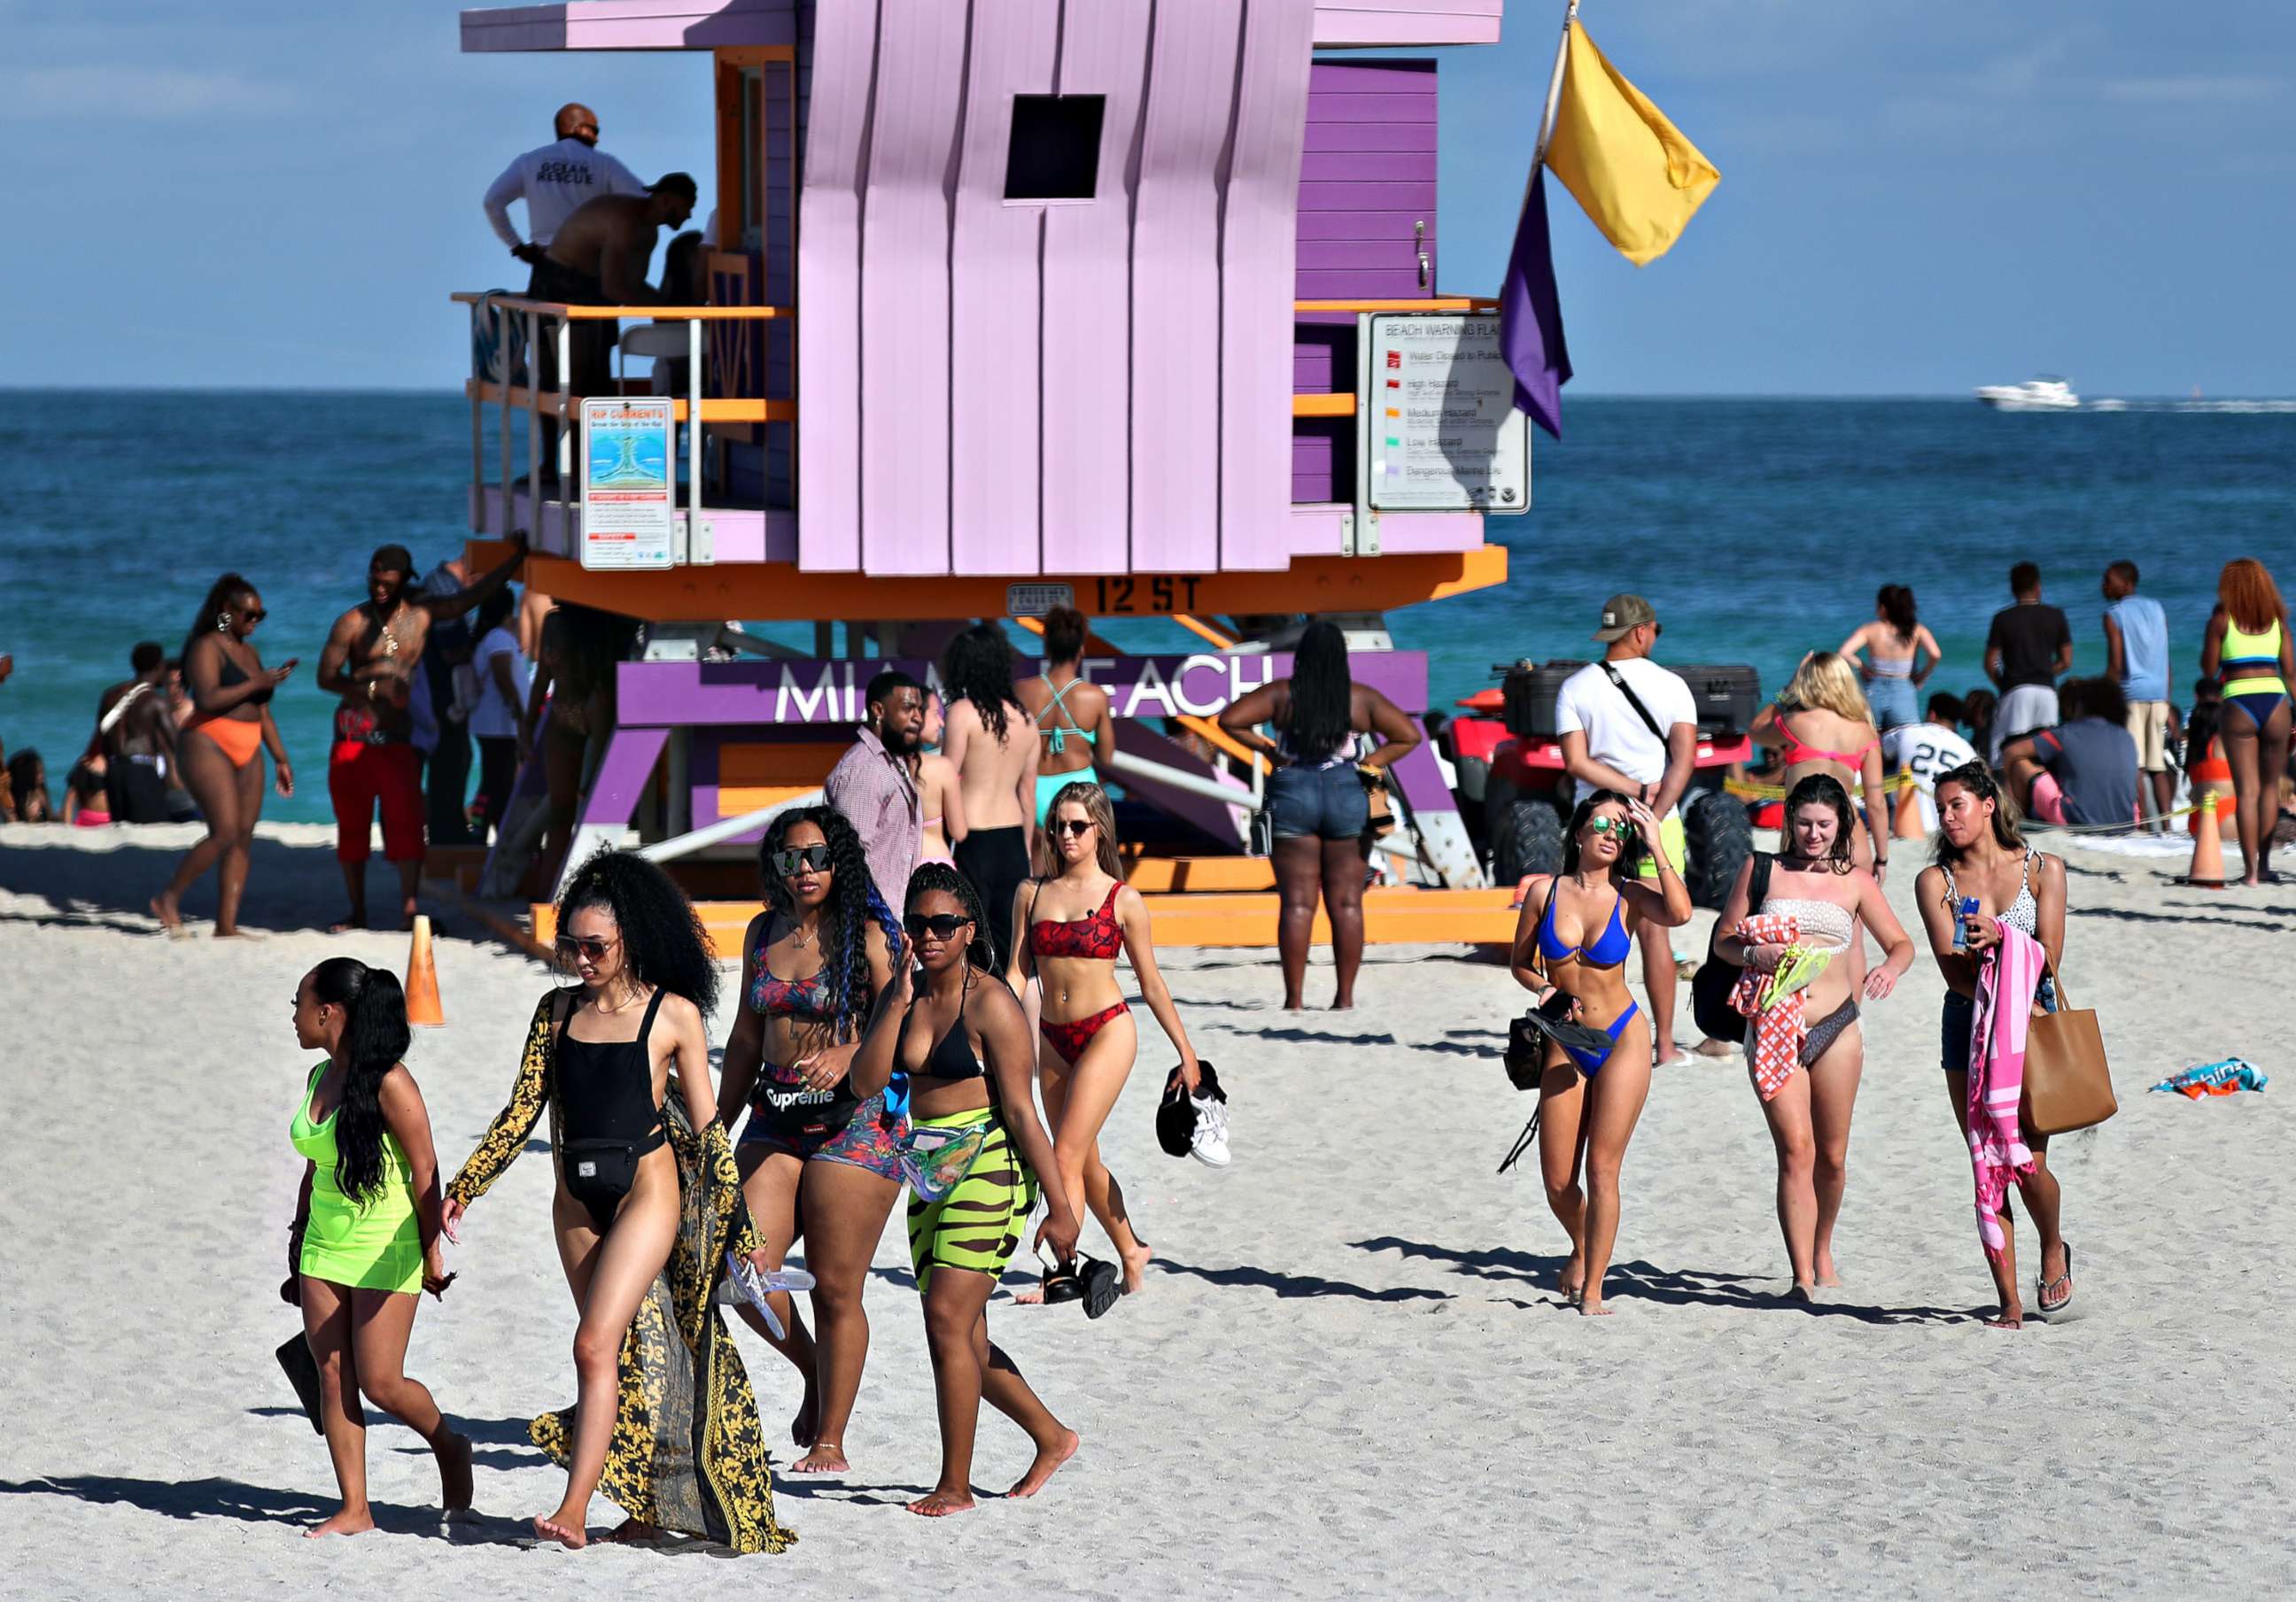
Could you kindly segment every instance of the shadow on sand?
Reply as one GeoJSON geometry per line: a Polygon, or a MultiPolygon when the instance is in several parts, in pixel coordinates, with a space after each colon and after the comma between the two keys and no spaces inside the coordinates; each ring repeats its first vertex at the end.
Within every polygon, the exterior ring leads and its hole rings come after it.
{"type": "MultiPolygon", "coordinates": [[[[280,1524],[299,1531],[323,1520],[339,1509],[340,1499],[329,1494],[258,1486],[220,1476],[176,1482],[91,1475],[42,1477],[21,1482],[0,1481],[0,1496],[58,1496],[96,1505],[126,1505],[176,1519],[226,1518],[251,1524],[280,1524]]],[[[443,1541],[454,1544],[510,1544],[531,1531],[508,1521],[464,1513],[448,1522],[436,1508],[407,1508],[376,1502],[371,1505],[377,1532],[443,1541]]]]}

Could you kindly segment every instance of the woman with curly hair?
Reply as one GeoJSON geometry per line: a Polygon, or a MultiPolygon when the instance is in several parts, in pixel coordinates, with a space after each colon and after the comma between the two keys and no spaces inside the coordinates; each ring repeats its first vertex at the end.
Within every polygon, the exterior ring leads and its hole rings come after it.
{"type": "Polygon", "coordinates": [[[1761,903],[1752,903],[1753,859],[1742,866],[1720,919],[1717,956],[1757,975],[1784,976],[1748,986],[1767,992],[1767,1004],[1747,1030],[1749,1069],[1772,1135],[1777,1161],[1776,1206],[1798,1299],[1812,1300],[1816,1288],[1840,1283],[1831,1244],[1846,1189],[1847,1143],[1864,1060],[1859,1001],[1885,999],[1914,960],[1915,947],[1871,876],[1857,869],[1850,859],[1851,810],[1847,791],[1832,775],[1816,774],[1801,780],[1785,799],[1783,854],[1772,860],[1761,903]],[[1841,955],[1869,933],[1883,946],[1885,961],[1857,983],[1841,955]]]}
{"type": "Polygon", "coordinates": [[[908,1240],[931,1354],[942,1443],[940,1475],[933,1491],[908,1506],[912,1513],[936,1517],[972,1508],[971,1469],[980,1402],[985,1400],[1023,1428],[1036,1447],[1032,1462],[1007,1495],[1033,1496],[1078,1449],[1081,1438],[1048,1412],[1009,1356],[987,1337],[986,1306],[1025,1229],[1041,1187],[1048,1208],[1035,1244],[1050,1244],[1061,1263],[1072,1262],[1080,1226],[1079,1213],[1035,1110],[1030,1083],[1033,1056],[1026,1018],[1013,991],[996,980],[979,895],[962,873],[931,862],[918,868],[906,893],[906,940],[852,1065],[857,1092],[877,1096],[901,1076],[921,1141],[931,1141],[907,1213],[908,1240]],[[911,977],[912,960],[923,969],[921,986],[911,977]]]}
{"type": "Polygon", "coordinates": [[[1658,928],[1680,928],[1693,911],[1689,893],[1660,844],[1660,822],[1642,801],[1605,789],[1584,796],[1568,823],[1561,870],[1529,880],[1511,957],[1513,977],[1546,1003],[1557,994],[1569,998],[1567,1020],[1607,1036],[1607,1045],[1548,1042],[1533,1125],[1549,1206],[1569,1236],[1570,1251],[1557,1284],[1565,1303],[1589,1316],[1605,1316],[1603,1286],[1620,1218],[1620,1181],[1625,1152],[1648,1095],[1652,1069],[1652,1027],[1627,987],[1623,967],[1633,948],[1630,928],[1636,917],[1658,928]],[[1644,857],[1658,864],[1654,881],[1639,877],[1644,857]]]}
{"type": "Polygon", "coordinates": [[[704,1021],[717,997],[719,976],[693,907],[658,865],[608,848],[580,865],[557,905],[557,955],[580,985],[550,990],[536,1006],[512,1096],[448,1189],[441,1223],[451,1241],[462,1214],[513,1162],[546,1106],[557,1171],[553,1226],[578,1318],[573,1349],[579,1392],[575,1408],[535,1419],[530,1435],[569,1475],[560,1507],[533,1522],[537,1536],[576,1548],[585,1545],[587,1503],[599,1488],[631,1515],[616,1537],[640,1540],[662,1528],[713,1540],[741,1552],[783,1549],[789,1538],[774,1519],[769,1474],[752,1392],[711,1295],[730,1255],[752,1256],[761,1246],[743,1212],[734,1152],[717,1119],[704,1021]]]}
{"type": "Polygon", "coordinates": [[[2244,860],[2243,885],[2276,882],[2267,863],[2277,819],[2281,777],[2287,772],[2292,734],[2291,682],[2296,680],[2296,647],[2287,625],[2286,608],[2268,570],[2251,558],[2228,561],[2220,575],[2218,601],[2203,634],[2202,673],[2221,677],[2223,691],[2220,743],[2233,776],[2236,833],[2244,860]]]}
{"type": "Polygon", "coordinates": [[[1017,697],[1013,680],[1013,651],[999,627],[983,622],[957,633],[946,649],[940,672],[947,701],[943,752],[957,768],[967,835],[953,852],[955,866],[980,891],[989,919],[988,930],[1000,970],[1012,951],[1010,919],[1013,894],[1029,874],[1037,754],[1036,723],[1017,697]]]}
{"type": "MultiPolygon", "coordinates": [[[[1139,894],[1124,883],[1111,802],[1098,784],[1074,781],[1054,797],[1037,848],[1038,876],[1016,892],[1011,910],[1016,941],[1004,977],[1016,996],[1034,977],[1042,986],[1039,1065],[1045,1114],[1054,1133],[1054,1153],[1065,1194],[1081,1198],[1101,1222],[1120,1257],[1121,1289],[1089,1274],[1084,1286],[1089,1315],[1099,1317],[1117,1295],[1140,1290],[1152,1251],[1132,1225],[1121,1188],[1102,1161],[1096,1140],[1135,1065],[1138,1035],[1115,971],[1119,953],[1129,957],[1144,1000],[1179,1057],[1175,1074],[1193,1099],[1201,1082],[1198,1061],[1157,965],[1148,910],[1139,894]]],[[[1222,1105],[1207,1099],[1198,1111],[1222,1105]]]]}
{"type": "Polygon", "coordinates": [[[759,850],[767,909],[748,926],[739,1009],[725,1051],[717,1101],[727,1127],[745,1104],[750,1115],[735,1151],[750,1216],[765,1243],[759,1266],[777,1271],[796,1238],[804,1237],[816,1333],[811,1335],[783,1292],[773,1304],[780,1335],[746,1304],[742,1314],[799,1369],[805,1398],[791,1425],[792,1440],[808,1452],[791,1467],[799,1473],[845,1473],[849,1467],[841,1443],[866,1360],[870,1332],[862,1298],[874,1248],[904,1181],[898,1153],[906,1122],[887,1111],[882,1095],[858,1097],[849,1076],[863,1025],[889,977],[898,927],[874,889],[857,832],[840,812],[822,805],[783,813],[770,823],[759,850]]]}
{"type": "Polygon", "coordinates": [[[327,1053],[311,1071],[290,1128],[291,1141],[306,1164],[290,1239],[291,1278],[282,1293],[303,1311],[306,1339],[320,1378],[320,1416],[342,1498],[339,1511],[308,1533],[312,1536],[357,1533],[374,1527],[366,1493],[365,1399],[404,1421],[430,1445],[439,1471],[444,1509],[468,1509],[472,1495],[472,1443],[449,1426],[426,1386],[404,1374],[404,1362],[421,1290],[440,1297],[448,1283],[439,1243],[440,1197],[431,1130],[422,1094],[401,1059],[411,1041],[401,986],[390,971],[339,956],[322,962],[304,976],[296,992],[292,1016],[299,1046],[327,1053]]]}
{"type": "Polygon", "coordinates": [[[181,656],[182,672],[196,710],[177,735],[176,758],[185,787],[196,801],[209,835],[184,855],[169,882],[148,904],[170,936],[184,934],[179,910],[180,896],[211,866],[217,867],[217,937],[238,936],[237,917],[249,870],[251,838],[263,805],[264,778],[259,754],[267,749],[275,766],[275,787],[283,798],[293,795],[293,773],[268,704],[299,660],[291,658],[278,668],[266,669],[249,638],[267,615],[253,585],[236,573],[226,573],[212,586],[194,619],[181,656]]]}

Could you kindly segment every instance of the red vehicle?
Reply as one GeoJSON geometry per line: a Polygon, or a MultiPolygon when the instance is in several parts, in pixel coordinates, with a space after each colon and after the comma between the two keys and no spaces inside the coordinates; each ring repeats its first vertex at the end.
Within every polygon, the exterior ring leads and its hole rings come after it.
{"type": "MultiPolygon", "coordinates": [[[[1454,769],[1460,811],[1496,885],[1513,886],[1527,875],[1558,871],[1575,785],[1566,773],[1553,723],[1554,694],[1562,679],[1586,664],[1571,661],[1538,665],[1525,661],[1494,667],[1504,684],[1457,700],[1462,714],[1447,722],[1437,740],[1454,769]]],[[[1723,781],[1753,756],[1752,744],[1743,731],[1759,707],[1759,682],[1750,666],[1669,666],[1690,683],[1701,713],[1693,779],[1679,805],[1687,840],[1685,881],[1696,904],[1719,909],[1753,847],[1751,822],[1745,805],[1722,789],[1723,781]]]]}

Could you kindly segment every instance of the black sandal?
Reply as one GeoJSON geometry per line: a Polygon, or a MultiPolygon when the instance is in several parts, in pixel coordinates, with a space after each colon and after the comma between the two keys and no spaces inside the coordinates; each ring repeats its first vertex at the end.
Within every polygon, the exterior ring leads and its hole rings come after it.
{"type": "Polygon", "coordinates": [[[1095,1320],[1104,1315],[1123,1295],[1121,1276],[1117,1265],[1084,1255],[1078,1275],[1087,1318],[1095,1320]]]}
{"type": "Polygon", "coordinates": [[[1042,1266],[1040,1295],[1042,1304],[1047,1306],[1082,1299],[1086,1293],[1073,1259],[1057,1263],[1053,1260],[1048,1250],[1040,1245],[1037,1255],[1042,1266]]]}
{"type": "Polygon", "coordinates": [[[2069,1306],[2073,1297],[2071,1288],[2067,1288],[2062,1299],[2052,1304],[2049,1298],[2051,1291],[2057,1287],[2069,1286],[2073,1275],[2073,1250],[2068,1242],[2063,1244],[2065,1271],[2054,1279],[2045,1279],[2037,1274],[2037,1304],[2043,1315],[2052,1315],[2060,1312],[2069,1306]]]}

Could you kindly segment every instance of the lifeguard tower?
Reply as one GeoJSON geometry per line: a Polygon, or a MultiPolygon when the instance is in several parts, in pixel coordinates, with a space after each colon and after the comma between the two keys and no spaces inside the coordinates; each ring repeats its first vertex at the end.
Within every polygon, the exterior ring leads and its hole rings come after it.
{"type": "MultiPolygon", "coordinates": [[[[943,639],[976,617],[1027,618],[1067,601],[1095,619],[1163,619],[1169,654],[1095,650],[1087,666],[1114,699],[1119,751],[1106,775],[1174,822],[1170,842],[1131,864],[1167,943],[1274,944],[1276,910],[1268,866],[1242,854],[1259,777],[1210,720],[1228,700],[1289,668],[1282,646],[1303,613],[1339,617],[1351,634],[1356,674],[1416,715],[1429,706],[1425,657],[1388,648],[1385,612],[1504,582],[1505,552],[1485,539],[1485,514],[1528,505],[1528,444],[1480,356],[1492,303],[1439,295],[1437,64],[1318,53],[1497,42],[1504,0],[579,0],[462,13],[464,51],[688,50],[712,58],[717,137],[707,307],[594,307],[468,293],[474,338],[470,517],[474,543],[530,531],[530,580],[548,594],[644,621],[639,657],[619,666],[619,717],[594,758],[570,861],[636,828],[648,853],[684,867],[722,942],[755,907],[748,849],[774,810],[815,792],[861,712],[860,688],[887,659],[925,676],[943,639]],[[654,395],[636,351],[670,356],[668,507],[643,567],[596,537],[619,513],[591,497],[570,443],[546,443],[543,420],[578,419],[590,397],[542,386],[538,350],[597,318],[623,331],[619,395],[654,395]],[[1453,418],[1406,439],[1382,405],[1422,363],[1453,418]],[[812,622],[809,655],[725,626],[726,619],[812,622]],[[1359,377],[1383,353],[1375,394],[1359,377]]],[[[1366,897],[1370,939],[1501,941],[1513,928],[1506,889],[1488,887],[1431,744],[1397,769],[1410,820],[1380,850],[1393,886],[1366,897]]]]}

